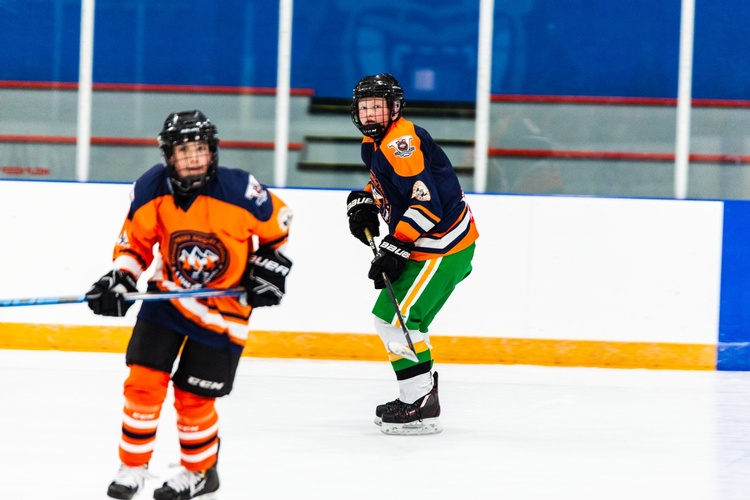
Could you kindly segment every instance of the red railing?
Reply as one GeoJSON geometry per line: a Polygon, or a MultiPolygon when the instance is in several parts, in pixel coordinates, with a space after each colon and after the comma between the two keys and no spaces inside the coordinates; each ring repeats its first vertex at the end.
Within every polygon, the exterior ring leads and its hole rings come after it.
{"type": "MultiPolygon", "coordinates": [[[[489,157],[524,158],[547,158],[580,160],[674,162],[675,153],[586,151],[497,148],[488,148],[489,157]]],[[[558,104],[591,105],[655,106],[672,107],[677,106],[677,100],[673,98],[626,97],[608,96],[552,96],[503,94],[490,96],[492,103],[558,104]]],[[[242,95],[256,95],[271,96],[276,94],[276,88],[254,87],[229,87],[225,86],[94,83],[93,90],[104,92],[131,92],[242,95]]],[[[79,88],[76,82],[0,81],[0,89],[55,90],[75,91],[79,88]]],[[[0,143],[72,144],[76,143],[76,137],[28,135],[0,135],[0,143]]],[[[750,164],[750,155],[700,154],[691,154],[688,159],[693,163],[750,164]]],[[[156,146],[156,138],[92,137],[91,144],[97,146],[156,146]]],[[[692,99],[693,107],[736,108],[750,108],[750,101],[718,99],[692,99]]],[[[274,143],[270,141],[247,141],[225,140],[221,142],[221,148],[253,150],[274,150],[274,143]]],[[[0,175],[24,175],[37,176],[49,174],[49,169],[41,167],[0,166],[0,175]]],[[[294,96],[314,96],[314,89],[291,89],[290,94],[294,96]]],[[[301,150],[305,145],[301,143],[289,143],[288,150],[301,150]]]]}
{"type": "MultiPolygon", "coordinates": [[[[132,84],[108,83],[93,83],[92,87],[94,91],[167,93],[196,94],[257,95],[276,95],[276,88],[260,87],[240,87],[192,85],[132,84]]],[[[52,90],[65,90],[76,91],[78,87],[78,82],[46,82],[24,81],[0,81],[0,89],[52,90]]],[[[312,96],[315,92],[311,89],[290,89],[290,96],[312,96]]]]}
{"type": "MultiPolygon", "coordinates": [[[[491,157],[541,158],[573,159],[614,161],[618,160],[633,161],[674,162],[676,156],[672,153],[644,152],[617,152],[595,151],[553,150],[521,149],[505,148],[490,148],[487,154],[491,157]]],[[[693,163],[715,163],[738,164],[750,163],[750,155],[697,154],[689,154],[689,160],[693,163]]]]}

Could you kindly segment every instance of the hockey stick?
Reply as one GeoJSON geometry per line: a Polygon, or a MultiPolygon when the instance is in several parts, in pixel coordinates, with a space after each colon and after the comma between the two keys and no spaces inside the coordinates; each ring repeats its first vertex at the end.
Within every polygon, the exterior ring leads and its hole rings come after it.
{"type": "MultiPolygon", "coordinates": [[[[391,282],[386,273],[382,271],[382,277],[384,281],[388,294],[409,347],[407,347],[397,342],[393,341],[388,342],[387,346],[390,352],[416,363],[418,360],[415,348],[401,312],[400,307],[393,290],[391,282]]],[[[374,256],[378,253],[377,247],[369,228],[365,228],[364,232],[374,256]]]]}
{"type": "MultiPolygon", "coordinates": [[[[165,291],[129,292],[123,294],[125,301],[132,301],[141,300],[146,301],[167,300],[177,298],[201,298],[227,296],[240,296],[244,295],[246,291],[244,287],[232,287],[221,289],[204,289],[165,291]]],[[[0,307],[26,306],[37,305],[47,305],[81,303],[87,301],[85,294],[74,296],[59,296],[30,298],[0,299],[0,307]]]]}

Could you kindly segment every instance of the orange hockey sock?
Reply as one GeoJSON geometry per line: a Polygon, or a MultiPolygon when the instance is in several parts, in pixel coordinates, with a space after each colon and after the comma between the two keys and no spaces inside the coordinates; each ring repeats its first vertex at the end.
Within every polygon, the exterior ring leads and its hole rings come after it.
{"type": "Polygon", "coordinates": [[[218,429],[218,416],[214,406],[215,398],[209,398],[196,395],[183,391],[175,387],[174,391],[175,397],[175,407],[178,416],[177,421],[178,433],[181,450],[181,464],[190,471],[203,471],[213,466],[217,460],[219,446],[218,429]]]}
{"type": "Polygon", "coordinates": [[[120,460],[125,464],[132,467],[148,464],[153,452],[156,434],[162,405],[166,396],[170,374],[137,365],[131,365],[129,377],[125,380],[124,389],[125,402],[123,412],[122,438],[119,447],[120,460]]]}

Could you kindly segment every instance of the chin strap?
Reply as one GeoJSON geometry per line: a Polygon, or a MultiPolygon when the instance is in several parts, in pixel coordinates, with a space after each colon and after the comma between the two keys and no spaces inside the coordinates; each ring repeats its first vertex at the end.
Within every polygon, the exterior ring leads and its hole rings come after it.
{"type": "Polygon", "coordinates": [[[207,174],[203,175],[189,176],[182,179],[177,179],[174,177],[170,176],[170,180],[174,190],[178,194],[183,195],[187,195],[207,184],[210,179],[210,175],[207,174]]]}
{"type": "Polygon", "coordinates": [[[360,128],[361,132],[366,136],[371,138],[377,142],[380,142],[383,138],[385,136],[386,128],[379,124],[372,124],[368,125],[362,125],[360,128]]]}

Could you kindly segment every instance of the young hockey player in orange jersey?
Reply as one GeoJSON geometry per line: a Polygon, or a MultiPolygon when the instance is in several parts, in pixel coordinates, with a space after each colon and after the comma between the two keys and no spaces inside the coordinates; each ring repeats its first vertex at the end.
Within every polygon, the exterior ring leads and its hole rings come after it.
{"type": "Polygon", "coordinates": [[[147,286],[152,290],[168,291],[202,288],[223,288],[241,285],[246,288],[246,300],[235,297],[188,298],[143,302],[127,348],[126,362],[131,371],[125,383],[122,435],[119,447],[121,467],[108,489],[109,498],[130,499],[145,485],[162,406],[172,379],[182,466],[180,472],[153,492],[156,500],[185,500],[211,494],[219,488],[217,460],[219,450],[218,417],[214,404],[216,398],[230,393],[247,335],[252,308],[279,304],[284,294],[286,276],[293,264],[281,252],[288,238],[291,210],[275,195],[246,171],[218,166],[219,144],[216,127],[198,110],[170,113],[158,138],[164,161],[149,170],[134,183],[130,208],[114,250],[113,268],[87,291],[88,306],[97,314],[122,317],[133,302],[124,302],[122,293],[135,291],[138,278],[153,262],[155,271],[147,286]],[[254,249],[253,238],[257,237],[258,247],[254,249]],[[180,355],[175,372],[173,364],[180,355]]]}
{"type": "Polygon", "coordinates": [[[351,234],[366,244],[370,244],[365,233],[367,228],[374,237],[379,235],[379,213],[389,228],[381,243],[367,275],[381,291],[372,311],[375,316],[375,329],[388,349],[394,342],[404,344],[405,335],[386,288],[383,272],[389,278],[417,356],[416,362],[403,357],[391,350],[389,357],[399,385],[399,396],[396,400],[376,406],[375,422],[385,434],[433,434],[441,431],[437,372],[432,373],[433,362],[428,327],[456,287],[472,270],[471,263],[478,234],[472,214],[448,157],[424,129],[403,118],[404,96],[402,87],[391,74],[379,74],[362,78],[353,91],[352,120],[365,137],[361,146],[361,157],[370,170],[370,181],[363,191],[352,191],[346,201],[351,234]]]}

